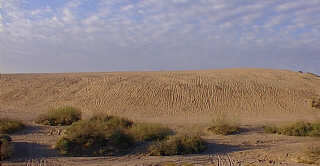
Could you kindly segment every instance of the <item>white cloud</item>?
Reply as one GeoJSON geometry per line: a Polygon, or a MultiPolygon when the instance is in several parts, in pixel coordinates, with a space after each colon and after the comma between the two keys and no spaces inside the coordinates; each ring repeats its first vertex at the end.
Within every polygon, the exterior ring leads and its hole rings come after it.
{"type": "MultiPolygon", "coordinates": [[[[3,10],[2,23],[0,17],[0,30],[6,33],[0,33],[0,42],[6,41],[7,45],[0,47],[6,53],[0,54],[1,59],[15,59],[22,63],[26,56],[42,55],[42,61],[58,59],[66,60],[70,57],[75,60],[80,56],[85,63],[85,57],[94,56],[97,61],[92,60],[91,68],[95,68],[94,63],[101,63],[107,56],[111,66],[118,61],[120,66],[113,68],[118,70],[124,62],[119,61],[133,58],[137,65],[129,65],[128,69],[134,68],[138,69],[149,63],[152,58],[159,58],[159,68],[166,65],[166,57],[171,56],[175,59],[169,67],[174,67],[174,62],[179,62],[180,58],[186,57],[199,56],[200,61],[207,65],[208,61],[215,59],[219,54],[231,57],[238,52],[254,56],[257,52],[263,56],[265,48],[273,49],[274,47],[295,49],[300,48],[308,50],[317,50],[320,43],[319,31],[320,27],[320,13],[320,0],[295,0],[285,1],[281,0],[265,1],[257,1],[245,0],[241,1],[227,0],[149,0],[133,2],[129,0],[120,1],[116,0],[98,1],[95,8],[85,11],[85,7],[91,5],[92,1],[84,0],[75,0],[67,1],[61,6],[44,6],[29,10],[21,7],[21,0],[0,0],[3,10]],[[190,55],[198,51],[200,55],[190,55]],[[49,55],[43,55],[45,51],[49,55]],[[16,58],[8,58],[12,55],[16,58]]],[[[228,64],[220,55],[221,63],[228,64]]],[[[71,68],[76,70],[80,66],[75,66],[71,68]]],[[[240,58],[239,63],[244,63],[240,58]]],[[[19,62],[9,62],[14,64],[19,62]]]]}

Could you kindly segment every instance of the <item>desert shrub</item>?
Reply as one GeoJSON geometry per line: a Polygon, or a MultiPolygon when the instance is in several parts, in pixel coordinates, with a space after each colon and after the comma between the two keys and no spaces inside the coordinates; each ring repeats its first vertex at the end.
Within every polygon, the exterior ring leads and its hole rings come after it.
{"type": "Polygon", "coordinates": [[[317,137],[315,136],[320,136],[320,123],[299,122],[294,123],[294,124],[282,127],[269,126],[265,126],[264,128],[265,132],[270,133],[274,133],[291,136],[312,136],[317,137]]]}
{"type": "Polygon", "coordinates": [[[220,135],[227,135],[234,134],[240,131],[240,128],[238,124],[231,119],[229,119],[224,115],[217,115],[212,121],[212,122],[209,128],[208,129],[209,132],[220,135]]]}
{"type": "Polygon", "coordinates": [[[278,127],[274,126],[264,126],[263,128],[265,133],[267,133],[274,134],[278,132],[278,127]]]}
{"type": "Polygon", "coordinates": [[[12,155],[13,149],[11,142],[12,141],[10,136],[6,135],[0,135],[0,161],[3,160],[7,159],[8,158],[12,155]]]}
{"type": "Polygon", "coordinates": [[[62,107],[55,109],[50,110],[46,113],[41,115],[36,119],[36,123],[43,124],[43,125],[58,126],[70,125],[74,122],[79,121],[81,118],[81,111],[73,107],[67,106],[63,107],[62,107]]]}
{"type": "Polygon", "coordinates": [[[159,141],[151,145],[148,150],[150,153],[150,155],[157,156],[166,156],[177,155],[194,154],[203,152],[207,147],[207,143],[199,136],[193,136],[184,135],[180,136],[172,136],[165,140],[161,141],[159,141]]]}
{"type": "Polygon", "coordinates": [[[311,164],[318,164],[319,166],[320,162],[320,146],[312,146],[308,148],[303,154],[303,155],[297,158],[298,159],[298,163],[311,164]]]}
{"type": "Polygon", "coordinates": [[[313,108],[315,108],[320,109],[320,98],[315,98],[312,100],[312,104],[311,104],[313,108]]]}
{"type": "Polygon", "coordinates": [[[137,141],[148,141],[161,140],[165,138],[169,135],[172,134],[172,130],[159,124],[140,123],[136,124],[134,124],[130,130],[130,131],[134,137],[137,141]]]}
{"type": "Polygon", "coordinates": [[[89,121],[92,121],[90,122],[98,125],[107,126],[109,127],[107,128],[130,128],[133,124],[133,122],[127,119],[115,116],[113,116],[105,114],[99,114],[90,118],[89,121]]]}
{"type": "Polygon", "coordinates": [[[0,119],[0,134],[9,134],[20,130],[24,128],[26,126],[21,122],[16,120],[6,119],[0,119]]]}
{"type": "Polygon", "coordinates": [[[119,154],[128,151],[131,146],[135,144],[134,139],[128,131],[132,124],[132,122],[128,120],[121,118],[113,116],[103,115],[105,116],[95,116],[87,120],[83,120],[78,122],[73,123],[70,127],[67,128],[64,136],[58,140],[56,144],[56,148],[60,153],[64,155],[77,156],[98,156],[119,154]]]}

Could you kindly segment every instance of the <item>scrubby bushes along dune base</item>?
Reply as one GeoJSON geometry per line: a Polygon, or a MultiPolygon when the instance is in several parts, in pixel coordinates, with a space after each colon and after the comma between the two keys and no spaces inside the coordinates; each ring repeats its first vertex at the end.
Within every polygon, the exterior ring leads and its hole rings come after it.
{"type": "Polygon", "coordinates": [[[165,140],[157,142],[150,146],[148,150],[150,154],[150,155],[157,156],[163,156],[180,155],[191,154],[200,153],[204,151],[207,147],[207,143],[202,139],[198,136],[193,136],[183,135],[181,136],[173,136],[165,140]]]}
{"type": "Polygon", "coordinates": [[[22,122],[15,120],[8,119],[4,118],[6,119],[0,119],[0,134],[8,134],[13,133],[20,130],[24,128],[25,126],[22,122]]]}
{"type": "Polygon", "coordinates": [[[144,123],[135,124],[131,121],[126,119],[114,116],[104,115],[96,115],[89,119],[73,123],[66,131],[64,136],[57,141],[56,148],[62,155],[79,156],[96,156],[113,155],[122,154],[128,152],[134,146],[136,142],[150,141],[163,139],[172,132],[171,130],[162,126],[153,124],[142,124],[144,123]]]}
{"type": "Polygon", "coordinates": [[[74,122],[79,121],[81,118],[81,111],[75,108],[68,106],[64,106],[66,107],[62,107],[55,109],[50,110],[46,113],[41,115],[36,119],[36,123],[43,124],[43,125],[58,126],[70,125],[74,122]]]}
{"type": "Polygon", "coordinates": [[[221,135],[228,135],[238,133],[240,130],[239,123],[238,125],[235,121],[235,119],[231,119],[226,116],[228,115],[222,114],[217,114],[213,119],[211,125],[210,123],[210,128],[209,126],[208,131],[214,134],[221,135]]]}
{"type": "Polygon", "coordinates": [[[264,131],[267,133],[274,133],[291,136],[314,136],[319,137],[320,135],[320,122],[316,123],[302,122],[298,122],[291,125],[286,126],[282,127],[272,126],[266,126],[264,127],[264,131]]]}

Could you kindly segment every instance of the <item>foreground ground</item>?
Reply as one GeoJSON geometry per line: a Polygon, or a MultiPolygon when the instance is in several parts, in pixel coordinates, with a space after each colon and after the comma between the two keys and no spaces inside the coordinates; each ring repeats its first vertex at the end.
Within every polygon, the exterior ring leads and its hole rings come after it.
{"type": "Polygon", "coordinates": [[[284,124],[300,120],[315,121],[320,119],[320,111],[312,108],[309,103],[313,97],[320,96],[320,77],[307,73],[301,73],[282,70],[250,69],[229,69],[227,70],[164,72],[143,72],[109,73],[39,74],[32,74],[2,75],[0,81],[0,116],[18,119],[28,124],[27,129],[12,135],[16,149],[15,156],[4,163],[11,165],[23,164],[32,160],[45,160],[46,164],[63,165],[139,165],[156,164],[170,162],[181,163],[188,162],[202,165],[230,158],[245,165],[253,164],[260,165],[304,165],[297,163],[297,158],[308,146],[319,144],[319,138],[303,138],[283,136],[263,133],[262,126],[266,124],[284,124]],[[33,123],[35,117],[53,107],[62,105],[71,105],[82,109],[85,118],[97,112],[105,112],[139,121],[162,123],[181,133],[186,132],[202,133],[203,137],[210,143],[208,151],[198,155],[163,157],[151,157],[144,153],[143,147],[137,147],[134,153],[124,156],[114,157],[92,158],[84,157],[80,158],[59,156],[52,148],[59,135],[60,128],[37,125],[33,123]],[[216,136],[204,132],[213,117],[222,113],[235,120],[245,129],[242,133],[230,136],[216,136]]]}

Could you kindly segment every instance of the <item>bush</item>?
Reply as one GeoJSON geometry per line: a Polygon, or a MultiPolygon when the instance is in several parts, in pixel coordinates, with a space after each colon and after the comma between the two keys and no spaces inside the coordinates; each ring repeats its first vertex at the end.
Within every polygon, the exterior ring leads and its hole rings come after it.
{"type": "Polygon", "coordinates": [[[133,126],[130,130],[136,141],[148,141],[161,140],[165,138],[169,135],[172,134],[172,131],[168,128],[158,124],[139,123],[134,125],[133,126]]]}
{"type": "Polygon", "coordinates": [[[20,130],[24,128],[25,126],[22,122],[14,120],[6,119],[0,119],[0,134],[8,134],[13,133],[20,130]]]}
{"type": "Polygon", "coordinates": [[[264,131],[267,133],[274,133],[291,136],[312,136],[317,137],[315,136],[320,136],[320,123],[315,123],[301,122],[297,122],[293,124],[288,126],[283,127],[267,126],[264,127],[264,131]]]}
{"type": "Polygon", "coordinates": [[[268,133],[273,134],[278,133],[278,127],[274,126],[264,126],[263,128],[265,133],[268,133]]]}
{"type": "Polygon", "coordinates": [[[192,136],[184,135],[182,136],[173,136],[168,138],[167,140],[159,141],[151,145],[148,150],[150,153],[150,155],[157,156],[166,156],[177,155],[194,154],[203,152],[207,147],[207,143],[202,139],[198,136],[192,136]]]}
{"type": "Polygon", "coordinates": [[[238,124],[231,120],[226,118],[226,116],[222,115],[217,115],[213,120],[211,125],[208,129],[208,131],[214,133],[214,134],[223,135],[227,135],[234,134],[238,132],[240,132],[240,128],[238,124]]]}
{"type": "Polygon", "coordinates": [[[310,147],[309,147],[307,151],[303,153],[303,155],[299,157],[298,158],[298,163],[311,164],[315,164],[319,165],[320,163],[320,146],[312,146],[310,147]]]}
{"type": "Polygon", "coordinates": [[[12,141],[10,136],[6,135],[0,135],[0,145],[1,143],[0,148],[1,146],[0,151],[0,161],[3,160],[7,159],[8,158],[12,155],[13,149],[13,145],[12,147],[11,141],[12,141]]]}
{"type": "Polygon", "coordinates": [[[133,122],[127,119],[118,117],[116,116],[112,116],[105,114],[99,114],[90,118],[89,121],[98,125],[107,126],[109,128],[123,128],[127,129],[131,127],[133,124],[133,122]]]}
{"type": "Polygon", "coordinates": [[[64,136],[57,141],[56,148],[62,155],[79,156],[95,156],[112,155],[121,153],[125,152],[135,143],[133,137],[128,133],[128,129],[132,126],[132,122],[125,119],[112,116],[105,115],[103,116],[95,116],[87,120],[83,120],[75,123],[70,126],[66,131],[64,136]]]}
{"type": "Polygon", "coordinates": [[[74,122],[79,121],[81,118],[81,111],[75,108],[68,106],[64,107],[62,107],[55,109],[50,110],[45,114],[40,115],[36,120],[36,123],[53,126],[61,126],[70,125],[74,122]]]}

